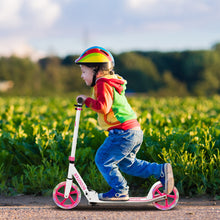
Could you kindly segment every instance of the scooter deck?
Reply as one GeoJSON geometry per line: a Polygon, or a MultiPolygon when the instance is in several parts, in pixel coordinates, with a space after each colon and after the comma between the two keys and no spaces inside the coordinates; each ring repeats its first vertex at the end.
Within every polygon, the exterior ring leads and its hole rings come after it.
{"type": "Polygon", "coordinates": [[[165,195],[162,196],[159,196],[155,198],[149,199],[146,197],[130,197],[129,200],[125,201],[109,200],[103,200],[89,201],[90,204],[104,203],[107,204],[123,204],[130,203],[128,204],[135,203],[151,203],[164,200],[168,197],[165,195]]]}

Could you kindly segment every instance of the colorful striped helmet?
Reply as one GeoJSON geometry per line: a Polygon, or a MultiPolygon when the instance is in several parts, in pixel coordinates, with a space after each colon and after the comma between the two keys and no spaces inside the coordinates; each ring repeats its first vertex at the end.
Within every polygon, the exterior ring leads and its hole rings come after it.
{"type": "Polygon", "coordinates": [[[107,50],[103,48],[98,46],[94,46],[89,48],[82,53],[79,58],[75,60],[76,65],[77,64],[92,65],[101,65],[104,67],[105,67],[110,70],[113,69],[114,65],[114,59],[111,53],[107,50]]]}

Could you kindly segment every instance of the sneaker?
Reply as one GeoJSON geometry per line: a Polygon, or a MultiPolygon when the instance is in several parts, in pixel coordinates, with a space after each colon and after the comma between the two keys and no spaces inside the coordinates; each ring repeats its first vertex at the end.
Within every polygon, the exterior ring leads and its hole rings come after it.
{"type": "Polygon", "coordinates": [[[98,195],[100,200],[109,201],[109,200],[118,201],[125,201],[129,200],[129,195],[127,194],[122,194],[118,193],[113,189],[112,188],[109,192],[105,193],[101,193],[98,195]]]}
{"type": "Polygon", "coordinates": [[[174,187],[174,180],[172,168],[171,164],[167,163],[166,163],[162,165],[161,175],[159,180],[160,180],[162,184],[164,189],[164,193],[169,194],[171,193],[174,187]]]}

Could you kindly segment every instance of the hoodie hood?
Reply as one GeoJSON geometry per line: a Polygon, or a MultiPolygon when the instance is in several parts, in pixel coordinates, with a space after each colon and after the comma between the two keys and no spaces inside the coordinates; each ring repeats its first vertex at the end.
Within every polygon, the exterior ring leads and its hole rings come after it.
{"type": "Polygon", "coordinates": [[[127,84],[127,81],[125,80],[120,76],[116,74],[112,75],[109,75],[102,77],[96,80],[98,81],[95,82],[105,82],[109,84],[110,86],[114,87],[119,94],[121,94],[121,93],[124,89],[125,88],[121,85],[127,84]]]}

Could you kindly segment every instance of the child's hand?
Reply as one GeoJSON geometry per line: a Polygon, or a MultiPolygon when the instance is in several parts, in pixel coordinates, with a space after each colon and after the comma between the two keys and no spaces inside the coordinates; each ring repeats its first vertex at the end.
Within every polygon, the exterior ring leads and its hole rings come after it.
{"type": "Polygon", "coordinates": [[[84,95],[81,95],[77,96],[76,100],[77,102],[79,97],[80,98],[83,99],[83,103],[81,104],[85,104],[84,103],[87,98],[88,97],[84,95]]]}

